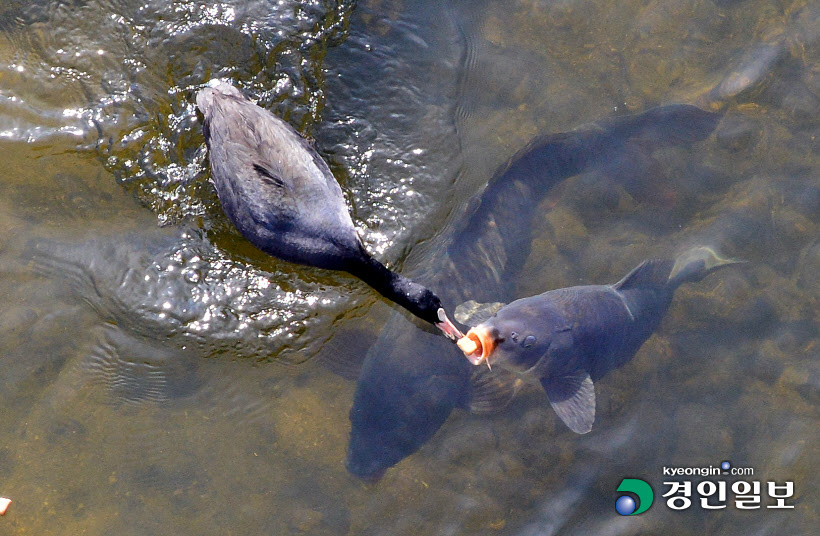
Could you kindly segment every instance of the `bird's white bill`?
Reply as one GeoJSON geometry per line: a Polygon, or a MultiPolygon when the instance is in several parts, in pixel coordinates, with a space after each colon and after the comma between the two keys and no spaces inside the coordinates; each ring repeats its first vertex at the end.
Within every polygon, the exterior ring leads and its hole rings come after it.
{"type": "Polygon", "coordinates": [[[457,327],[451,322],[443,308],[438,310],[439,321],[435,324],[446,336],[452,340],[457,340],[463,337],[463,335],[457,327]]]}

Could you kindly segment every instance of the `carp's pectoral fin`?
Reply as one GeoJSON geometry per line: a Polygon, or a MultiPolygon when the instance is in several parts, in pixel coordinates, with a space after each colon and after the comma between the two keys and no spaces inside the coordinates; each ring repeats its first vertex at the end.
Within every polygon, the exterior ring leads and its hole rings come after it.
{"type": "Polygon", "coordinates": [[[588,373],[583,370],[578,370],[572,373],[561,376],[541,379],[541,383],[545,390],[553,408],[561,420],[573,431],[580,434],[585,434],[591,430],[595,416],[595,398],[594,385],[588,373]]]}
{"type": "Polygon", "coordinates": [[[524,382],[512,373],[499,369],[491,371],[485,367],[479,367],[474,370],[470,380],[471,394],[468,408],[471,413],[478,414],[491,414],[502,410],[509,405],[523,386],[524,382]]]}

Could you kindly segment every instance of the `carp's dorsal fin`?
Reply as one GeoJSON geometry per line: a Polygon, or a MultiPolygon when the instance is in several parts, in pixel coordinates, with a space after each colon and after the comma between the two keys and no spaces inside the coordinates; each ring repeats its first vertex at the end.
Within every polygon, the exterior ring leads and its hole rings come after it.
{"type": "Polygon", "coordinates": [[[616,290],[621,291],[641,287],[662,287],[667,285],[673,262],[668,260],[654,259],[643,261],[618,282],[612,286],[616,290]]]}
{"type": "Polygon", "coordinates": [[[470,396],[468,408],[471,413],[478,414],[491,414],[501,411],[509,405],[523,386],[524,381],[511,373],[499,368],[491,371],[486,367],[476,367],[470,379],[470,396]]]}
{"type": "Polygon", "coordinates": [[[549,378],[542,378],[541,382],[546,392],[552,406],[559,418],[573,431],[579,434],[585,434],[591,430],[595,416],[595,398],[594,385],[588,373],[580,369],[568,374],[549,378]]]}
{"type": "Polygon", "coordinates": [[[493,316],[501,308],[506,304],[500,302],[480,303],[473,300],[469,300],[457,306],[454,312],[454,318],[459,322],[467,326],[476,326],[484,322],[493,316]]]}

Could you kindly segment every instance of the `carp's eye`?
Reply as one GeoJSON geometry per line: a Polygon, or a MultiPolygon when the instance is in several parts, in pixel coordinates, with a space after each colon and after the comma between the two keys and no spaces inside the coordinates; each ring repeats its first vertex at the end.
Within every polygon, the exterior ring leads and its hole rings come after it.
{"type": "Polygon", "coordinates": [[[527,336],[521,344],[522,348],[529,348],[533,346],[536,342],[537,340],[535,336],[529,335],[531,336],[527,336]]]}
{"type": "Polygon", "coordinates": [[[512,332],[510,336],[510,337],[514,342],[518,342],[518,335],[516,332],[512,332]]]}

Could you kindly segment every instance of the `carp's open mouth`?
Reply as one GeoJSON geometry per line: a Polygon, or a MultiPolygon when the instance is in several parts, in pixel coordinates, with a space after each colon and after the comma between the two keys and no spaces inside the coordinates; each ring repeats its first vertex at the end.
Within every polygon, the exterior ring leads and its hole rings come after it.
{"type": "Polygon", "coordinates": [[[478,365],[485,361],[490,367],[489,357],[495,348],[496,344],[488,329],[482,326],[478,326],[470,329],[466,335],[457,341],[457,344],[464,353],[468,360],[474,365],[478,365]]]}

